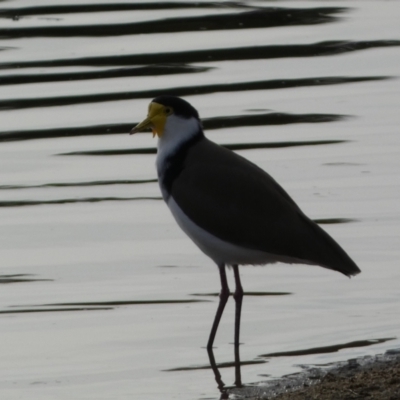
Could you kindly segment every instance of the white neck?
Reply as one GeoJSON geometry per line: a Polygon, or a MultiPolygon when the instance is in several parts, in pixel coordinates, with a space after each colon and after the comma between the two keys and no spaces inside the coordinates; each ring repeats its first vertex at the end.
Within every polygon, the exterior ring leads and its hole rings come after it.
{"type": "Polygon", "coordinates": [[[161,178],[165,165],[166,159],[172,154],[185,142],[189,140],[197,134],[200,128],[200,122],[194,117],[187,119],[178,116],[172,115],[168,117],[163,134],[158,141],[158,149],[156,163],[158,175],[161,178]]]}

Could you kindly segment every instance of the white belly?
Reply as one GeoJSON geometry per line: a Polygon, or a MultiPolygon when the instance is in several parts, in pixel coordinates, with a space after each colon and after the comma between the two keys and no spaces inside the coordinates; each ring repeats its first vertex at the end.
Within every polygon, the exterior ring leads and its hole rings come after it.
{"type": "Polygon", "coordinates": [[[175,201],[171,196],[168,200],[167,204],[178,224],[181,228],[205,254],[218,264],[223,263],[227,265],[261,264],[274,263],[278,261],[286,261],[269,253],[238,246],[222,240],[209,233],[191,221],[184,213],[175,201]]]}

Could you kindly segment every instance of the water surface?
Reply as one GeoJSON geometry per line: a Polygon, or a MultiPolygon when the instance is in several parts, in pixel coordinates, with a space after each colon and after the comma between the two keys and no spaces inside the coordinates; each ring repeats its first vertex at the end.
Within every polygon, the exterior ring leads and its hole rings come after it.
{"type": "Polygon", "coordinates": [[[235,381],[233,346],[234,301],[229,301],[215,341],[214,355],[222,377],[216,382],[205,347],[218,301],[219,281],[217,269],[179,230],[161,199],[154,166],[156,143],[149,134],[129,136],[128,131],[145,116],[149,100],[164,93],[183,96],[199,110],[208,137],[257,163],[276,178],[310,217],[318,222],[346,249],[362,270],[362,274],[350,280],[334,272],[310,266],[241,267],[241,277],[245,292],[241,334],[242,384],[261,385],[263,381],[296,372],[307,366],[321,365],[399,347],[400,270],[398,266],[400,231],[399,85],[400,39],[397,2],[287,2],[283,1],[225,2],[164,2],[89,0],[82,2],[9,0],[0,2],[0,371],[0,397],[6,399],[218,399],[235,381]]]}

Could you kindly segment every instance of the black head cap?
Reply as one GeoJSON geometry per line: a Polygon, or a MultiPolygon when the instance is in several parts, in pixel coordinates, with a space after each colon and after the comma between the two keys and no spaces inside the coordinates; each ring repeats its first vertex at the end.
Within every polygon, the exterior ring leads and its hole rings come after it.
{"type": "Polygon", "coordinates": [[[168,107],[172,107],[175,114],[184,118],[189,118],[194,117],[199,120],[199,115],[196,109],[190,104],[186,101],[178,97],[169,95],[165,95],[154,98],[152,102],[158,103],[168,107]]]}

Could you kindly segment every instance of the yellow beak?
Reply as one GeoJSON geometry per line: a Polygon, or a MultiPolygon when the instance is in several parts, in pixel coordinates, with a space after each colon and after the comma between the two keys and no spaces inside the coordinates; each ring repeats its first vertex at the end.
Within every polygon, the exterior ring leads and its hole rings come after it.
{"type": "Polygon", "coordinates": [[[157,134],[158,137],[161,137],[163,133],[166,120],[167,116],[164,105],[156,103],[151,103],[149,106],[149,111],[146,119],[133,128],[130,132],[130,134],[134,134],[138,132],[142,131],[148,128],[151,128],[153,133],[153,138],[157,134]]]}

